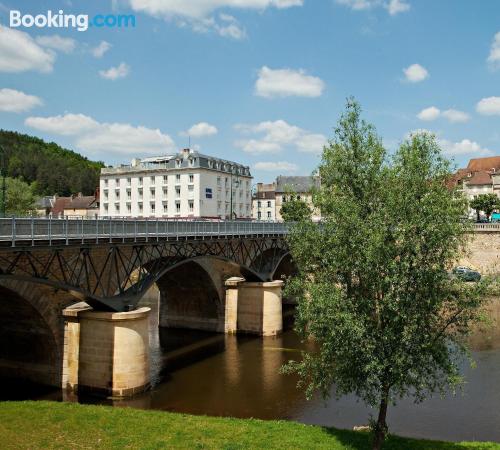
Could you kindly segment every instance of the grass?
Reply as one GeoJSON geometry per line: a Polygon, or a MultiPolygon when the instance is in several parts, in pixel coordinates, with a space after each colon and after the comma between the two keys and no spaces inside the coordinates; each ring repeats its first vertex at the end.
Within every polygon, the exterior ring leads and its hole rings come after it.
{"type": "MultiPolygon", "coordinates": [[[[248,449],[370,449],[370,435],[366,433],[307,425],[286,421],[264,421],[260,420],[207,417],[155,411],[146,411],[124,408],[38,401],[37,402],[0,402],[0,448],[5,449],[94,449],[121,448],[162,449],[166,448],[187,449],[223,449],[227,450],[248,449]]],[[[408,439],[390,436],[383,449],[426,450],[500,449],[500,444],[488,443],[455,443],[408,439]]]]}

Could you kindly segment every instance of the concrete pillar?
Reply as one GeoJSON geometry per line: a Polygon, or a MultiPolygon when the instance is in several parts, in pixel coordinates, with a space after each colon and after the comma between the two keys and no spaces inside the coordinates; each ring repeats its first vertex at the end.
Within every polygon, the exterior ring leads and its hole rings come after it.
{"type": "Polygon", "coordinates": [[[141,308],[134,311],[119,313],[94,311],[88,308],[68,308],[63,311],[65,319],[65,341],[63,369],[63,388],[104,395],[108,395],[120,397],[132,395],[148,388],[149,384],[149,318],[150,308],[141,308]]]}
{"type": "Polygon", "coordinates": [[[270,282],[243,282],[238,285],[237,320],[238,331],[258,334],[264,336],[273,336],[282,332],[283,328],[282,305],[282,291],[283,281],[272,281],[270,282]]]}
{"type": "Polygon", "coordinates": [[[245,281],[244,278],[238,277],[232,277],[227,279],[225,283],[226,290],[225,297],[224,326],[224,332],[228,334],[235,334],[237,331],[238,305],[238,291],[239,285],[245,281]]]}

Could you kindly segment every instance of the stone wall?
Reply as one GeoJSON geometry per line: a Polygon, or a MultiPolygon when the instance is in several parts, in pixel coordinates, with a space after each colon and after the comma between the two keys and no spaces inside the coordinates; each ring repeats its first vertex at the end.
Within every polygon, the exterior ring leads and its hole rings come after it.
{"type": "Polygon", "coordinates": [[[468,266],[478,271],[483,274],[500,274],[500,232],[475,232],[471,237],[468,247],[467,253],[460,261],[460,265],[468,266]]]}

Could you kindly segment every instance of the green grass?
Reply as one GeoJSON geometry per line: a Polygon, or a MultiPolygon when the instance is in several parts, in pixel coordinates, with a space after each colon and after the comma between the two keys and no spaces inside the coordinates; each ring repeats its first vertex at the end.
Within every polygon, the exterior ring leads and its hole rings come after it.
{"type": "MultiPolygon", "coordinates": [[[[228,450],[249,449],[366,449],[370,447],[370,434],[301,424],[287,421],[270,421],[207,417],[164,412],[135,410],[127,408],[82,405],[71,403],[37,402],[0,402],[0,449],[56,449],[60,448],[81,449],[127,448],[158,449],[168,448],[191,449],[223,449],[228,450]]],[[[500,444],[486,443],[450,443],[409,439],[391,436],[385,444],[384,449],[454,450],[465,449],[500,449],[500,444]]]]}

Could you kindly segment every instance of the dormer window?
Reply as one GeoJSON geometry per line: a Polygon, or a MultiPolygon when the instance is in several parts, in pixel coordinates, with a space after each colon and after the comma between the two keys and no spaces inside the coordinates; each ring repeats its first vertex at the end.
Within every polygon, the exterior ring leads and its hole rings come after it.
{"type": "Polygon", "coordinates": [[[175,164],[177,168],[181,167],[181,160],[177,159],[175,162],[175,164]]]}

